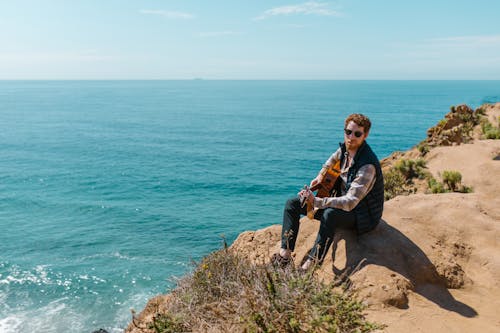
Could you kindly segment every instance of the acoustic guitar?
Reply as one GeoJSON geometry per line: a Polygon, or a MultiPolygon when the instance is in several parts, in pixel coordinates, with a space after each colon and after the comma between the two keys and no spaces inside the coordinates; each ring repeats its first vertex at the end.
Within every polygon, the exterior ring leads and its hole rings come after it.
{"type": "Polygon", "coordinates": [[[336,182],[341,172],[340,160],[339,160],[327,169],[321,181],[310,188],[311,191],[317,191],[316,197],[327,197],[331,196],[333,190],[336,182]]]}
{"type": "MultiPolygon", "coordinates": [[[[304,186],[304,190],[317,191],[315,196],[320,198],[324,197],[328,197],[332,195],[333,190],[337,180],[341,172],[340,161],[339,159],[336,163],[329,167],[323,175],[322,180],[310,188],[306,185],[304,186]]],[[[307,202],[307,214],[308,218],[312,219],[315,212],[313,206],[307,202]]],[[[300,197],[302,208],[306,202],[307,197],[300,197]]]]}

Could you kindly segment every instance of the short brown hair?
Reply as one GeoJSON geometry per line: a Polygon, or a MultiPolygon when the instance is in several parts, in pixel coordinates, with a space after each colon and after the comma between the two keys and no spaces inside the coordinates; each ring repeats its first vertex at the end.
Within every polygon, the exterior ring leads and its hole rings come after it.
{"type": "Polygon", "coordinates": [[[345,127],[352,121],[355,123],[359,126],[364,128],[365,133],[368,133],[370,129],[371,125],[369,118],[362,114],[351,114],[346,118],[345,123],[345,127]]]}

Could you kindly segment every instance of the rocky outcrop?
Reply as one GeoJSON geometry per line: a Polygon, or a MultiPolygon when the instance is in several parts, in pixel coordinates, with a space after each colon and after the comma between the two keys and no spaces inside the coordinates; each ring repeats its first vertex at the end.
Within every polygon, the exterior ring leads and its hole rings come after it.
{"type": "MultiPolygon", "coordinates": [[[[368,308],[367,313],[372,320],[388,324],[387,332],[415,331],[414,327],[423,327],[422,332],[442,331],[465,332],[481,327],[481,332],[495,332],[498,327],[497,317],[491,306],[500,306],[500,256],[500,243],[500,198],[496,195],[500,173],[500,166],[495,158],[500,151],[500,140],[486,140],[458,146],[434,148],[427,156],[429,172],[436,174],[445,169],[454,169],[461,172],[466,182],[474,186],[474,193],[417,194],[406,196],[399,196],[386,202],[382,221],[374,231],[357,237],[352,231],[338,231],[332,250],[316,273],[318,278],[326,282],[344,282],[368,308]],[[429,321],[428,317],[435,317],[436,321],[429,321]]],[[[242,233],[231,248],[249,259],[261,262],[279,249],[280,225],[274,225],[261,230],[242,233]]],[[[313,244],[317,233],[318,221],[302,218],[294,259],[296,266],[313,244]]]]}
{"type": "MultiPolygon", "coordinates": [[[[432,230],[426,238],[433,239],[431,246],[427,246],[423,249],[397,228],[383,220],[374,231],[360,236],[349,230],[340,230],[337,234],[332,251],[318,271],[318,277],[327,282],[339,279],[357,293],[359,297],[365,304],[380,306],[393,306],[399,308],[408,308],[408,292],[416,292],[429,285],[433,285],[441,297],[450,298],[447,288],[461,288],[472,282],[461,267],[467,265],[469,257],[466,252],[471,250],[471,246],[462,241],[451,242],[436,235],[436,230],[432,230]]],[[[267,261],[270,253],[279,250],[280,226],[273,226],[254,232],[247,232],[240,235],[231,248],[242,256],[257,263],[267,261]]],[[[295,256],[297,262],[306,254],[313,242],[319,222],[303,218],[301,222],[301,229],[295,256]]],[[[440,301],[429,294],[430,300],[440,301]]]]}
{"type": "Polygon", "coordinates": [[[440,121],[437,125],[428,129],[425,143],[432,147],[439,146],[449,146],[468,142],[473,139],[473,130],[475,126],[479,124],[483,109],[479,108],[475,111],[466,105],[460,105],[458,106],[452,106],[450,112],[446,114],[444,120],[440,121]]]}
{"type": "MultiPolygon", "coordinates": [[[[351,231],[338,231],[331,251],[314,275],[325,282],[341,283],[355,293],[360,300],[368,306],[367,314],[371,320],[387,324],[386,332],[428,332],[441,331],[464,332],[473,331],[498,332],[498,320],[497,309],[500,305],[500,243],[500,198],[497,194],[500,175],[500,140],[475,140],[471,137],[464,140],[463,133],[477,133],[477,127],[463,132],[469,121],[480,114],[465,106],[459,106],[447,115],[444,122],[429,130],[426,142],[433,147],[425,156],[429,172],[435,176],[446,169],[458,170],[463,176],[464,181],[474,187],[474,193],[415,194],[407,196],[398,196],[385,203],[383,219],[375,230],[359,237],[351,231]]],[[[231,245],[230,250],[258,264],[267,264],[272,254],[279,250],[281,225],[273,225],[260,230],[243,232],[231,245]]],[[[294,254],[294,261],[296,266],[314,243],[319,222],[303,217],[294,254]]],[[[127,332],[142,332],[136,327],[145,327],[155,313],[163,311],[168,303],[168,296],[159,296],[149,302],[145,310],[131,323],[127,332]]],[[[500,103],[482,107],[486,117],[497,119],[500,112],[500,103]]],[[[421,156],[416,148],[384,162],[388,166],[402,156],[421,156]]]]}

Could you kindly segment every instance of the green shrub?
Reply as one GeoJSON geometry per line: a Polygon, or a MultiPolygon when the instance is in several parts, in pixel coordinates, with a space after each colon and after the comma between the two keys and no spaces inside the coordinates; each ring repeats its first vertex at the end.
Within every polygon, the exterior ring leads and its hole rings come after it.
{"type": "Polygon", "coordinates": [[[485,115],[485,111],[486,112],[484,108],[480,107],[477,109],[476,110],[476,114],[479,115],[485,115]]]}
{"type": "Polygon", "coordinates": [[[442,127],[441,128],[445,126],[447,124],[447,120],[445,119],[443,119],[438,122],[438,127],[442,127]]]}
{"type": "Polygon", "coordinates": [[[486,130],[492,127],[492,125],[486,117],[482,117],[480,123],[482,132],[485,133],[486,130]]]}
{"type": "Polygon", "coordinates": [[[458,171],[444,170],[441,176],[443,180],[444,184],[446,184],[449,190],[453,191],[457,190],[461,182],[462,176],[458,171]]]}
{"type": "Polygon", "coordinates": [[[182,318],[177,318],[170,314],[158,314],[152,318],[153,320],[150,324],[148,328],[153,329],[157,333],[169,333],[186,332],[188,328],[181,322],[182,318]]]}
{"type": "Polygon", "coordinates": [[[304,274],[297,271],[294,267],[279,269],[264,265],[255,265],[225,249],[210,254],[197,266],[191,275],[181,280],[172,293],[167,312],[155,316],[149,328],[154,329],[156,333],[175,332],[230,332],[370,332],[384,327],[367,321],[363,314],[363,306],[347,291],[335,291],[332,285],[321,283],[314,275],[314,269],[304,274]]]}
{"type": "Polygon", "coordinates": [[[459,119],[464,122],[469,122],[473,123],[474,121],[474,115],[471,113],[460,113],[458,116],[459,119]]]}
{"type": "Polygon", "coordinates": [[[431,193],[443,193],[448,192],[444,187],[443,183],[437,181],[434,177],[430,177],[428,180],[428,186],[431,193]]]}
{"type": "Polygon", "coordinates": [[[393,168],[387,172],[383,174],[384,180],[384,196],[385,200],[389,200],[398,195],[407,194],[407,191],[405,190],[406,178],[402,174],[402,173],[397,170],[393,168]]]}
{"type": "Polygon", "coordinates": [[[456,111],[456,107],[452,105],[451,107],[450,105],[450,111],[453,113],[457,112],[456,111]]]}
{"type": "Polygon", "coordinates": [[[443,181],[444,182],[440,182],[430,175],[427,182],[429,190],[428,192],[433,193],[444,193],[452,191],[454,192],[469,193],[473,191],[472,187],[464,186],[466,185],[461,184],[462,175],[457,171],[452,171],[446,170],[440,175],[443,181]]]}
{"type": "Polygon", "coordinates": [[[403,174],[407,181],[409,181],[414,178],[418,178],[422,179],[425,178],[425,173],[423,169],[427,166],[425,160],[421,159],[412,160],[408,159],[399,159],[394,166],[394,168],[403,174]]]}
{"type": "Polygon", "coordinates": [[[486,139],[500,139],[500,127],[495,127],[489,122],[487,118],[483,118],[481,121],[481,128],[484,135],[486,139]]]}
{"type": "Polygon", "coordinates": [[[485,135],[486,139],[500,139],[500,128],[493,128],[493,127],[491,128],[485,132],[485,135]]]}
{"type": "Polygon", "coordinates": [[[404,159],[402,158],[397,161],[392,168],[384,172],[384,197],[386,201],[398,195],[405,195],[415,193],[416,189],[411,186],[414,178],[425,179],[429,176],[429,172],[425,170],[426,166],[425,160],[421,159],[404,159]]]}
{"type": "Polygon", "coordinates": [[[473,192],[473,188],[468,186],[462,185],[461,185],[458,190],[458,192],[465,193],[471,193],[473,192]]]}
{"type": "Polygon", "coordinates": [[[430,150],[430,146],[425,142],[421,142],[417,147],[418,151],[419,151],[421,156],[425,156],[430,150]]]}
{"type": "Polygon", "coordinates": [[[464,123],[462,129],[462,133],[465,140],[466,141],[468,141],[470,134],[473,130],[475,125],[473,122],[466,122],[468,123],[464,123]]]}

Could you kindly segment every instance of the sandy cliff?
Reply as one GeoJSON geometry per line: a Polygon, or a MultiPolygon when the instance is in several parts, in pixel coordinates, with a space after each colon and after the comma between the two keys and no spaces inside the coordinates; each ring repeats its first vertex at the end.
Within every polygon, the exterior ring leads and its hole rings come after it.
{"type": "MultiPolygon", "coordinates": [[[[500,196],[500,140],[481,140],[477,138],[465,144],[434,147],[425,155],[428,171],[436,177],[445,170],[457,170],[463,175],[462,183],[473,187],[473,193],[452,193],[430,194],[420,193],[393,198],[385,203],[383,220],[374,231],[358,237],[350,231],[339,232],[336,241],[336,247],[331,250],[322,266],[318,271],[318,278],[331,282],[335,276],[344,276],[361,300],[368,305],[366,312],[369,319],[387,325],[385,332],[500,332],[500,318],[497,310],[500,306],[500,196]]],[[[280,225],[274,225],[261,230],[242,233],[230,247],[241,255],[257,262],[267,262],[271,254],[279,250],[280,225]]],[[[303,217],[295,254],[297,263],[313,245],[319,223],[303,217]]],[[[139,316],[144,321],[160,308],[168,297],[160,296],[149,303],[147,309],[139,316]]],[[[496,126],[500,113],[500,103],[486,107],[487,115],[496,126]]],[[[406,153],[413,156],[417,154],[414,150],[406,153]]]]}

